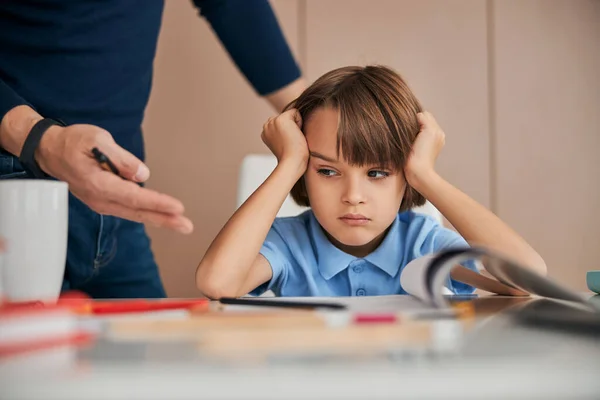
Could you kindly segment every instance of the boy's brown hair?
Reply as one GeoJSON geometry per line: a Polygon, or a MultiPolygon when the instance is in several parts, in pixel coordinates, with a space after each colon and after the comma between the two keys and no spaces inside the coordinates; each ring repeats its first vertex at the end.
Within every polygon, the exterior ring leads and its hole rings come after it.
{"type": "MultiPolygon", "coordinates": [[[[345,161],[352,165],[381,165],[402,172],[419,130],[417,115],[423,109],[416,97],[405,82],[396,72],[385,66],[350,66],[336,69],[320,77],[295,100],[288,105],[285,109],[296,108],[299,112],[305,125],[313,112],[322,107],[331,107],[339,112],[339,120],[337,142],[338,158],[341,153],[345,161]]],[[[402,211],[425,204],[425,198],[411,187],[407,186],[400,209],[402,211]]],[[[296,203],[302,206],[310,206],[303,177],[291,189],[291,194],[296,203]]]]}

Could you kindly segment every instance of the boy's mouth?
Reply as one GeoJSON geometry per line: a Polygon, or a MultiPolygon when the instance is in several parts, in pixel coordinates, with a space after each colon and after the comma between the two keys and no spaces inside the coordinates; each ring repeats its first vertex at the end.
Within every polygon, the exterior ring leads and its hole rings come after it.
{"type": "Polygon", "coordinates": [[[339,218],[340,220],[348,225],[352,226],[356,226],[365,225],[369,223],[370,219],[363,215],[359,214],[348,213],[339,218]]]}

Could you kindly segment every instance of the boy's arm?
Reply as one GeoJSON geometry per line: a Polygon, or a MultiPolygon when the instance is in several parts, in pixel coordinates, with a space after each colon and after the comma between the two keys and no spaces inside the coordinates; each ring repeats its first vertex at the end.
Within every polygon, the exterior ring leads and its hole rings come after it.
{"type": "Polygon", "coordinates": [[[494,214],[445,180],[435,172],[434,165],[435,159],[444,143],[444,134],[430,113],[425,112],[419,115],[421,130],[415,142],[405,170],[406,178],[409,184],[431,202],[457,230],[460,234],[470,245],[488,247],[506,255],[541,274],[546,274],[547,270],[545,263],[541,256],[519,235],[494,214]]]}
{"type": "Polygon", "coordinates": [[[270,280],[272,276],[271,266],[265,258],[258,253],[279,210],[293,186],[303,174],[306,168],[308,157],[308,151],[305,139],[299,127],[301,123],[296,111],[292,109],[267,122],[263,130],[263,139],[279,160],[277,167],[265,181],[232,216],[219,233],[212,243],[198,266],[196,273],[196,285],[209,298],[236,297],[246,294],[260,285],[270,280]]]}

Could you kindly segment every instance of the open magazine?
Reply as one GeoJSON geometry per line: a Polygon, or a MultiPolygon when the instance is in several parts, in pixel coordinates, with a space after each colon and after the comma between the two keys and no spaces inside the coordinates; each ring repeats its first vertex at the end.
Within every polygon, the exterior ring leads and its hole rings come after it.
{"type": "Polygon", "coordinates": [[[502,295],[519,296],[537,295],[543,297],[579,303],[587,307],[593,307],[582,294],[565,287],[547,277],[541,275],[499,254],[484,248],[465,248],[463,249],[449,249],[416,259],[407,264],[403,270],[400,278],[402,287],[406,292],[423,301],[437,307],[447,306],[447,296],[449,292],[446,284],[451,276],[453,280],[465,283],[482,290],[502,295]],[[477,261],[483,268],[480,274],[460,265],[466,261],[477,261]]]}

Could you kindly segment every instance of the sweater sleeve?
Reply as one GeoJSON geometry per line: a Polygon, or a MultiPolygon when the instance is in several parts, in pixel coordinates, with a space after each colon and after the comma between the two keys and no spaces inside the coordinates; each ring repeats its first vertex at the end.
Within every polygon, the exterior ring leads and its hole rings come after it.
{"type": "Polygon", "coordinates": [[[261,95],[269,94],[287,85],[301,76],[301,71],[294,58],[284,36],[271,6],[267,0],[193,0],[202,15],[210,24],[215,33],[236,65],[257,92],[261,95]]]}

